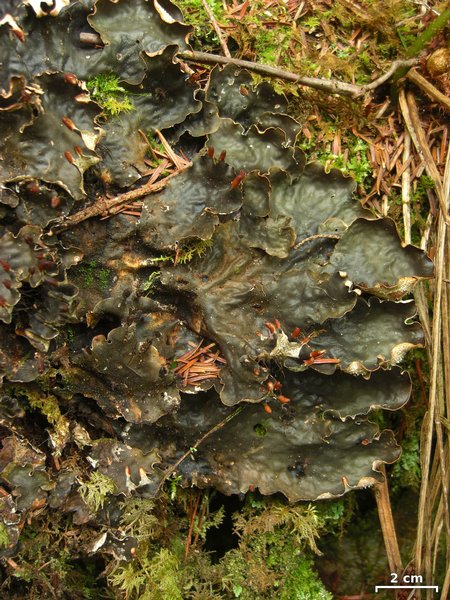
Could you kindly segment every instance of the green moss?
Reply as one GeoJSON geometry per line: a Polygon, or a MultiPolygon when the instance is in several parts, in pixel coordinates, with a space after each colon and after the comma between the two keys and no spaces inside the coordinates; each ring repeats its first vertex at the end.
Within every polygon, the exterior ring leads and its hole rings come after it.
{"type": "MultiPolygon", "coordinates": [[[[199,49],[206,51],[214,49],[219,46],[219,41],[201,0],[176,0],[176,3],[183,13],[184,22],[194,27],[194,33],[190,41],[194,49],[199,49]]],[[[220,24],[225,25],[227,21],[224,15],[224,8],[221,0],[208,0],[208,4],[216,19],[220,24]]]]}
{"type": "Polygon", "coordinates": [[[348,496],[342,499],[322,502],[315,505],[316,510],[322,530],[328,533],[342,533],[345,527],[346,523],[348,523],[353,513],[353,506],[350,504],[354,503],[354,499],[352,496],[348,496]]]}
{"type": "Polygon", "coordinates": [[[418,490],[421,478],[420,457],[420,429],[413,431],[409,431],[402,442],[402,454],[400,458],[394,465],[392,472],[392,488],[394,492],[404,488],[410,488],[418,490]]]}
{"type": "MultiPolygon", "coordinates": [[[[180,247],[177,254],[171,255],[161,255],[148,261],[152,264],[164,263],[179,264],[185,264],[191,262],[196,257],[201,257],[205,255],[207,251],[211,248],[213,244],[212,240],[208,239],[206,240],[196,240],[180,247]]],[[[155,281],[157,276],[152,276],[155,281]]]]}
{"type": "Polygon", "coordinates": [[[121,519],[121,525],[128,535],[136,537],[138,541],[144,541],[148,542],[156,538],[161,528],[161,523],[155,514],[155,501],[151,499],[133,497],[121,503],[122,514],[121,519]]]}
{"type": "Polygon", "coordinates": [[[31,522],[26,521],[20,537],[20,550],[15,560],[20,567],[11,572],[12,577],[6,578],[2,587],[5,597],[17,598],[16,580],[20,580],[19,596],[31,600],[48,600],[56,598],[69,598],[73,600],[94,600],[113,599],[98,576],[95,560],[90,559],[85,563],[80,555],[83,551],[83,541],[88,531],[74,530],[71,516],[59,511],[36,514],[31,522]]]}
{"type": "Polygon", "coordinates": [[[57,398],[52,395],[40,394],[36,392],[29,392],[26,396],[31,407],[40,410],[45,417],[47,418],[48,422],[54,426],[61,426],[63,420],[65,420],[61,413],[57,398]]]}
{"type": "Polygon", "coordinates": [[[94,471],[90,476],[89,480],[81,484],[79,490],[81,496],[91,511],[95,513],[103,507],[108,495],[114,493],[115,489],[115,485],[113,480],[97,471],[94,471]]]}
{"type": "Polygon", "coordinates": [[[3,522],[2,524],[0,521],[0,549],[6,548],[9,544],[9,537],[8,532],[6,527],[3,522]]]}
{"type": "Polygon", "coordinates": [[[155,291],[155,287],[161,276],[161,273],[158,271],[154,271],[149,275],[148,279],[141,284],[141,289],[146,292],[149,297],[155,291]]]}
{"type": "Polygon", "coordinates": [[[75,337],[75,331],[73,327],[69,324],[66,328],[66,334],[67,340],[70,344],[71,343],[74,341],[75,337]]]}
{"type": "Polygon", "coordinates": [[[285,27],[278,27],[273,29],[266,29],[262,28],[258,36],[255,41],[255,49],[257,56],[257,61],[260,62],[271,65],[278,64],[282,53],[286,52],[290,46],[292,35],[292,29],[285,27]]]}
{"type": "Polygon", "coordinates": [[[126,89],[119,85],[119,78],[115,75],[111,73],[103,73],[88,81],[86,85],[94,101],[98,103],[105,113],[110,116],[115,116],[123,112],[130,112],[134,107],[130,99],[126,89]]]}
{"type": "Polygon", "coordinates": [[[124,565],[120,564],[110,575],[109,580],[113,586],[125,593],[127,600],[183,600],[183,595],[179,585],[179,575],[180,563],[178,559],[170,550],[163,548],[150,559],[146,556],[131,561],[124,565]]]}
{"type": "Polygon", "coordinates": [[[280,600],[332,600],[333,596],[324,587],[317,574],[314,569],[312,560],[300,556],[294,563],[285,584],[280,596],[280,600]]]}
{"type": "Polygon", "coordinates": [[[216,527],[222,522],[224,514],[223,508],[210,513],[208,494],[203,493],[196,514],[192,513],[193,499],[199,492],[180,491],[170,503],[167,496],[161,501],[127,499],[122,506],[121,529],[137,538],[138,546],[135,557],[126,564],[116,561],[108,580],[112,588],[126,595],[129,600],[148,600],[204,598],[215,599],[241,598],[245,600],[259,600],[277,598],[288,600],[297,598],[301,600],[331,599],[314,571],[311,555],[312,550],[317,552],[315,541],[322,522],[312,505],[292,507],[270,499],[258,499],[249,494],[246,508],[233,516],[235,530],[239,536],[239,545],[225,554],[218,562],[213,562],[210,556],[202,550],[201,541],[206,538],[208,530],[216,527]],[[186,559],[188,531],[190,531],[191,546],[186,559]]]}
{"type": "Polygon", "coordinates": [[[267,422],[263,423],[257,423],[254,427],[253,429],[257,437],[264,437],[267,433],[267,422]]]}
{"type": "Polygon", "coordinates": [[[235,516],[235,529],[240,537],[239,547],[227,553],[222,560],[225,571],[222,582],[223,587],[234,597],[244,600],[255,600],[275,597],[284,600],[296,599],[301,600],[331,600],[332,596],[326,591],[314,570],[310,554],[311,550],[316,551],[315,539],[319,532],[320,521],[314,507],[302,505],[293,507],[265,499],[261,501],[250,501],[243,511],[235,516]]]}
{"type": "Polygon", "coordinates": [[[101,289],[106,291],[109,287],[110,276],[111,276],[109,269],[100,266],[96,260],[92,260],[83,262],[72,268],[72,273],[81,277],[85,286],[89,287],[98,282],[100,289],[101,289]]]}
{"type": "MultiPolygon", "coordinates": [[[[327,172],[333,168],[340,170],[346,176],[352,177],[359,184],[369,187],[371,183],[372,173],[372,169],[367,154],[368,144],[353,134],[348,134],[346,138],[345,147],[347,154],[334,154],[332,151],[332,142],[321,142],[314,136],[301,142],[300,147],[307,155],[309,159],[318,161],[324,165],[327,172]]],[[[331,126],[328,132],[332,133],[333,130],[331,126]]]]}
{"type": "Polygon", "coordinates": [[[308,16],[301,20],[301,24],[305,29],[308,33],[313,33],[317,30],[320,25],[321,21],[317,16],[312,15],[308,15],[308,16]]]}

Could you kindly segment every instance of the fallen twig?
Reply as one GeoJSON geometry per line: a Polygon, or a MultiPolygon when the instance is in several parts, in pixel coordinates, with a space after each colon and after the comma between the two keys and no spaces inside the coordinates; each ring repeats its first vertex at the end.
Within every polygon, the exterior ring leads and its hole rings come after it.
{"type": "Polygon", "coordinates": [[[52,227],[52,233],[58,233],[69,229],[90,218],[97,216],[105,216],[115,214],[120,211],[122,206],[142,197],[158,191],[162,190],[172,178],[178,175],[181,171],[177,171],[159,181],[152,183],[148,182],[140,187],[112,198],[99,197],[94,204],[68,217],[62,222],[57,224],[52,227]]]}
{"type": "Polygon", "coordinates": [[[245,405],[241,405],[235,410],[212,428],[209,430],[195,442],[195,444],[188,449],[171,467],[167,469],[160,482],[155,493],[159,493],[166,480],[173,474],[181,463],[189,456],[212,434],[223,427],[227,423],[237,416],[241,412],[245,409],[245,405]]]}
{"type": "Polygon", "coordinates": [[[308,242],[311,241],[318,239],[340,239],[342,236],[338,234],[318,234],[305,238],[299,242],[294,246],[294,249],[297,249],[308,242]]]}
{"type": "Polygon", "coordinates": [[[198,507],[202,492],[199,490],[197,495],[197,499],[194,507],[192,511],[192,491],[190,497],[190,518],[189,529],[186,541],[185,550],[185,560],[187,560],[189,554],[189,550],[191,543],[192,536],[195,518],[197,513],[198,507]]]}
{"type": "Polygon", "coordinates": [[[349,96],[356,98],[373,91],[390,79],[395,73],[406,68],[410,68],[417,64],[417,59],[399,60],[393,62],[389,70],[378,78],[366,85],[361,85],[351,84],[333,79],[324,79],[312,77],[303,77],[291,72],[267,65],[202,52],[190,51],[186,51],[178,54],[183,60],[205,64],[232,64],[240,68],[244,68],[269,77],[274,77],[309,87],[315,88],[325,92],[349,96]]]}
{"type": "Polygon", "coordinates": [[[398,60],[394,61],[388,71],[373,81],[366,85],[360,86],[362,90],[359,95],[365,94],[376,89],[385,83],[400,71],[402,71],[405,69],[410,69],[418,63],[418,59],[414,58],[411,58],[406,60],[398,60]]]}

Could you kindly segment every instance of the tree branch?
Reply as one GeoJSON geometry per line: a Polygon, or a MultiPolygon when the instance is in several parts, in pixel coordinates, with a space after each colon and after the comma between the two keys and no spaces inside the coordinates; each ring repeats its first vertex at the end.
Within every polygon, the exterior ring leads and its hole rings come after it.
{"type": "Polygon", "coordinates": [[[156,182],[150,181],[140,187],[112,198],[101,197],[96,200],[94,204],[68,217],[63,221],[52,227],[52,233],[58,233],[71,228],[86,220],[95,216],[106,216],[116,214],[122,206],[142,197],[158,191],[162,190],[172,178],[176,176],[184,169],[175,172],[156,182]]]}
{"type": "Polygon", "coordinates": [[[351,84],[334,79],[326,79],[300,76],[295,73],[287,71],[267,65],[202,52],[190,51],[186,51],[178,54],[183,60],[205,64],[232,64],[238,67],[247,69],[265,76],[277,78],[281,79],[323,91],[329,93],[333,93],[357,98],[373,91],[390,79],[399,71],[410,68],[417,64],[417,59],[400,60],[394,61],[388,71],[370,83],[365,85],[361,85],[351,84]]]}
{"type": "Polygon", "coordinates": [[[221,64],[223,65],[232,64],[240,68],[243,68],[265,76],[277,78],[296,83],[331,93],[338,93],[351,96],[359,95],[360,91],[360,86],[339,81],[308,77],[302,77],[292,72],[287,71],[271,66],[249,61],[230,58],[203,52],[191,51],[186,51],[178,54],[183,60],[205,64],[221,64]]]}

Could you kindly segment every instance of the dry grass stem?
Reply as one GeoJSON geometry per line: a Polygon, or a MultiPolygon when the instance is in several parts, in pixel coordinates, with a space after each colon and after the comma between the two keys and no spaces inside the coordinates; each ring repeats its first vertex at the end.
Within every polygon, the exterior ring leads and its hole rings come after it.
{"type": "MultiPolygon", "coordinates": [[[[442,541],[442,531],[445,535],[446,561],[449,566],[450,526],[448,504],[448,474],[449,436],[442,426],[442,420],[449,417],[449,394],[448,365],[444,363],[448,356],[448,348],[442,351],[442,342],[448,342],[450,334],[447,291],[444,287],[444,280],[448,275],[448,252],[449,242],[447,235],[446,219],[450,189],[450,152],[448,149],[443,180],[439,174],[436,165],[428,164],[427,172],[435,179],[439,176],[439,183],[436,187],[441,210],[437,223],[435,265],[436,273],[434,290],[433,319],[431,328],[430,369],[430,387],[428,409],[423,426],[421,444],[422,482],[420,490],[415,558],[416,572],[424,574],[427,581],[432,581],[435,575],[436,556],[442,541]],[[436,450],[432,461],[433,440],[436,439],[436,450]],[[438,505],[433,514],[433,509],[438,499],[438,505]]],[[[409,98],[403,108],[415,128],[418,116],[415,112],[417,108],[413,99],[409,98]]],[[[448,577],[447,582],[441,592],[441,600],[447,599],[448,590],[448,577]]],[[[421,126],[417,138],[422,146],[424,135],[421,126]]],[[[424,152],[425,165],[431,161],[427,155],[428,147],[424,152]]],[[[427,592],[427,598],[431,598],[432,594],[427,592]]]]}
{"type": "Polygon", "coordinates": [[[448,214],[447,198],[444,193],[442,179],[432,155],[429,146],[420,118],[416,102],[414,96],[410,91],[399,95],[400,105],[404,119],[414,144],[419,154],[423,159],[426,171],[428,175],[433,181],[442,216],[446,224],[450,224],[450,220],[448,214]]]}
{"type": "Polygon", "coordinates": [[[385,468],[383,464],[380,470],[384,477],[384,481],[375,485],[374,490],[380,523],[382,531],[390,572],[400,575],[403,570],[401,557],[391,507],[385,468]]]}
{"type": "Polygon", "coordinates": [[[203,7],[207,13],[213,27],[218,37],[221,46],[225,56],[229,58],[231,57],[227,44],[226,40],[226,36],[220,28],[210,7],[207,0],[202,0],[203,7]]]}
{"type": "Polygon", "coordinates": [[[433,100],[437,102],[446,109],[450,111],[450,99],[445,95],[441,92],[415,69],[411,69],[406,76],[408,80],[414,83],[433,100]]]}
{"type": "MultiPolygon", "coordinates": [[[[411,218],[410,207],[411,181],[410,170],[408,166],[404,171],[402,175],[402,208],[404,231],[404,239],[406,244],[411,244],[411,218]]],[[[411,142],[411,138],[407,130],[404,139],[402,160],[404,165],[408,162],[410,157],[411,142]]]]}

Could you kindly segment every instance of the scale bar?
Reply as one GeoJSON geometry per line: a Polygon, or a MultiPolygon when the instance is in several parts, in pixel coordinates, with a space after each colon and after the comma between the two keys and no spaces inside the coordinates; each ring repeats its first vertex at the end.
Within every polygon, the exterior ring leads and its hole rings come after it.
{"type": "Polygon", "coordinates": [[[375,586],[375,592],[378,592],[378,590],[383,589],[433,589],[437,592],[439,591],[439,587],[437,586],[415,585],[388,585],[384,586],[375,586]]]}

